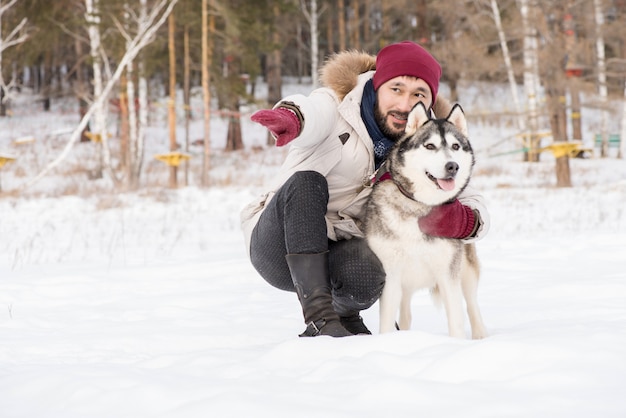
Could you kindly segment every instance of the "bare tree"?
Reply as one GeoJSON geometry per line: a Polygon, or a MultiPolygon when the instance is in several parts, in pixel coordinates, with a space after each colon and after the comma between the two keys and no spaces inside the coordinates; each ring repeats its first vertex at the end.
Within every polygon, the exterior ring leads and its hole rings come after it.
{"type": "Polygon", "coordinates": [[[601,112],[601,157],[608,157],[608,136],[607,127],[608,113],[607,109],[608,95],[606,76],[605,45],[602,32],[604,22],[602,4],[602,0],[594,0],[595,33],[596,39],[597,69],[598,93],[602,109],[601,112]]]}
{"type": "MultiPolygon", "coordinates": [[[[153,41],[157,31],[163,24],[171,12],[178,0],[159,0],[151,9],[149,13],[144,16],[140,16],[137,21],[137,32],[128,44],[125,53],[117,62],[117,66],[115,71],[104,85],[100,94],[94,97],[94,100],[77,126],[72,133],[68,142],[59,155],[34,177],[26,182],[24,187],[28,187],[33,185],[44,177],[67,157],[75,143],[80,139],[83,130],[98,108],[102,106],[118,81],[129,62],[133,61],[136,57],[146,45],[153,41]]],[[[118,29],[124,30],[119,24],[118,29]]]]}
{"type": "Polygon", "coordinates": [[[620,138],[622,138],[620,145],[618,157],[623,159],[626,154],[626,79],[624,82],[624,95],[622,98],[622,114],[621,127],[620,138]]]}
{"type": "Polygon", "coordinates": [[[337,0],[337,8],[338,24],[339,46],[339,51],[342,51],[346,49],[346,45],[345,10],[345,5],[344,0],[337,0]]]}
{"type": "Polygon", "coordinates": [[[18,0],[11,0],[4,5],[0,5],[0,116],[6,116],[6,103],[8,96],[10,86],[7,85],[3,77],[3,63],[2,59],[3,53],[6,49],[24,42],[28,39],[29,35],[25,29],[28,19],[24,18],[5,36],[3,36],[2,19],[5,12],[11,8],[18,0]]]}
{"type": "MultiPolygon", "coordinates": [[[[87,24],[90,43],[90,53],[92,61],[93,81],[93,89],[95,98],[102,95],[104,82],[103,77],[103,62],[101,50],[102,49],[99,24],[101,20],[99,6],[99,0],[85,0],[86,11],[85,16],[87,24]]],[[[98,161],[96,167],[91,174],[93,178],[102,178],[103,162],[109,167],[111,167],[110,158],[106,144],[108,140],[107,123],[107,108],[105,100],[94,103],[95,108],[94,113],[94,121],[92,129],[92,138],[97,145],[98,149],[97,156],[98,161]]],[[[109,174],[115,180],[112,170],[109,174]]]]}
{"type": "MultiPolygon", "coordinates": [[[[168,42],[169,64],[169,90],[168,113],[169,131],[170,151],[176,151],[178,147],[176,139],[176,66],[175,29],[175,19],[174,14],[170,14],[168,18],[168,42]]],[[[172,189],[177,187],[177,166],[172,164],[169,168],[170,175],[169,178],[169,185],[172,189]]]]}
{"type": "Polygon", "coordinates": [[[305,4],[305,0],[301,0],[301,7],[304,15],[309,24],[310,28],[311,50],[310,49],[311,59],[311,82],[313,86],[317,86],[318,82],[319,51],[318,42],[319,36],[318,25],[319,17],[322,12],[318,12],[317,5],[317,0],[308,0],[309,7],[305,4]]]}
{"type": "MultiPolygon", "coordinates": [[[[212,40],[215,32],[214,15],[209,20],[209,0],[202,0],[202,40],[201,44],[202,54],[202,80],[203,102],[203,113],[204,131],[203,144],[204,148],[201,181],[202,186],[207,187],[209,182],[208,174],[210,167],[210,118],[211,114],[210,107],[211,98],[210,89],[210,67],[212,62],[213,52],[213,45],[212,40]]],[[[210,0],[211,10],[214,10],[213,0],[210,0]]]]}
{"type": "Polygon", "coordinates": [[[524,141],[530,152],[525,152],[525,159],[537,161],[538,156],[537,150],[539,146],[538,123],[538,61],[537,30],[534,24],[536,17],[536,0],[520,0],[520,9],[522,17],[522,23],[524,35],[523,47],[524,77],[524,88],[527,100],[528,109],[527,118],[527,130],[524,134],[524,141]]]}
{"type": "Polygon", "coordinates": [[[349,18],[350,36],[351,39],[350,44],[351,49],[355,49],[357,50],[361,48],[360,37],[360,30],[361,26],[360,15],[359,13],[360,9],[359,0],[351,0],[351,13],[349,18]]]}
{"type": "Polygon", "coordinates": [[[498,34],[507,73],[507,75],[517,116],[518,129],[522,132],[525,130],[525,124],[520,103],[517,92],[517,84],[514,73],[513,67],[508,48],[506,35],[503,28],[500,16],[500,11],[496,0],[491,0],[491,7],[498,34]]]}

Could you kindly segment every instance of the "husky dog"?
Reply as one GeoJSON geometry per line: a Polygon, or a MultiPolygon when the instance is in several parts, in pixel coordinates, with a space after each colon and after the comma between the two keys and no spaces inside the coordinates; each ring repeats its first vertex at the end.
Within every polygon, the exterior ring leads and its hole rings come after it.
{"type": "Polygon", "coordinates": [[[412,294],[419,289],[430,288],[435,301],[442,300],[447,314],[449,335],[465,339],[463,305],[463,296],[466,302],[474,340],[487,336],[477,302],[479,267],[474,244],[464,244],[461,240],[427,236],[419,229],[418,218],[427,215],[433,206],[437,206],[455,199],[468,184],[474,163],[474,155],[467,137],[467,127],[464,114],[460,106],[456,103],[446,119],[430,119],[424,105],[419,102],[409,115],[405,136],[396,143],[390,152],[386,164],[388,174],[375,183],[366,208],[365,234],[369,245],[382,262],[387,276],[380,302],[380,333],[388,332],[393,330],[399,308],[400,312],[398,325],[401,330],[409,330],[411,322],[410,302],[412,294]]]}

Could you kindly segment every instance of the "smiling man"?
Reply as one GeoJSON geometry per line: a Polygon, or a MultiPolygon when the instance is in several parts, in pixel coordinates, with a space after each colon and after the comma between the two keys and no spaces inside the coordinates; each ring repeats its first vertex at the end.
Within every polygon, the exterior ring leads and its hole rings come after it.
{"type": "MultiPolygon", "coordinates": [[[[275,181],[268,190],[247,206],[241,213],[242,226],[252,264],[268,283],[280,289],[295,292],[301,305],[306,329],[300,336],[327,335],[337,337],[370,333],[359,313],[368,308],[380,297],[385,279],[385,273],[380,262],[366,244],[362,230],[364,208],[375,172],[381,167],[394,142],[404,134],[409,112],[419,101],[439,117],[446,117],[451,106],[437,95],[442,69],[434,57],[418,44],[406,41],[384,47],[376,57],[353,51],[339,53],[330,58],[321,69],[321,81],[324,86],[304,95],[288,96],[275,105],[273,109],[261,110],[252,115],[251,119],[267,128],[276,140],[276,146],[290,145],[288,155],[275,181]]],[[[469,242],[482,238],[488,229],[489,217],[481,196],[468,188],[459,200],[434,209],[419,222],[425,233],[435,236],[461,239],[469,242]],[[458,230],[472,230],[472,236],[458,236],[458,230]]]]}

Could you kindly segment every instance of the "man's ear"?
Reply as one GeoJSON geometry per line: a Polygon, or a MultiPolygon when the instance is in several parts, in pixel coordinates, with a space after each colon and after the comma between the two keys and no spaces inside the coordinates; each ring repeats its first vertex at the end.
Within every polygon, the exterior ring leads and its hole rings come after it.
{"type": "Polygon", "coordinates": [[[429,115],[429,111],[422,102],[418,102],[411,111],[408,116],[407,125],[405,129],[405,136],[413,135],[417,130],[420,127],[430,119],[429,115]]]}

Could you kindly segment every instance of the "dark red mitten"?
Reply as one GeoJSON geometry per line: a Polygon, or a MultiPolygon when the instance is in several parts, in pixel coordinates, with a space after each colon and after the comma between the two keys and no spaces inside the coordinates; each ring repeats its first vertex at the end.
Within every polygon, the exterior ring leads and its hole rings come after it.
{"type": "Polygon", "coordinates": [[[476,222],[476,218],[474,213],[471,208],[465,206],[456,199],[453,202],[433,207],[431,211],[425,216],[418,219],[420,230],[429,236],[462,239],[467,238],[473,233],[476,222]]]}
{"type": "Polygon", "coordinates": [[[272,134],[276,139],[276,145],[280,147],[286,145],[299,135],[301,127],[301,123],[296,115],[293,111],[281,107],[274,109],[270,109],[260,110],[256,112],[251,116],[251,120],[265,126],[272,134]]]}

